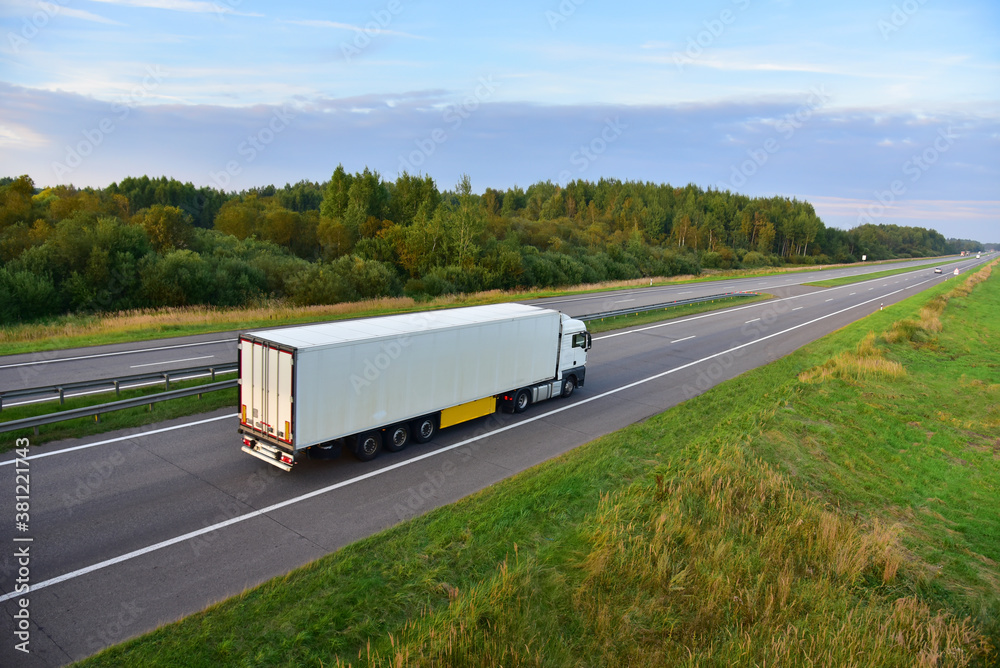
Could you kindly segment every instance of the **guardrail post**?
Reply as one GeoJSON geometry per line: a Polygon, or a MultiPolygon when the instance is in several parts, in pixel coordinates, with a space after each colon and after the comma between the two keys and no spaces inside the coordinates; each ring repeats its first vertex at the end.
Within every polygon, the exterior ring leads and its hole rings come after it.
{"type": "Polygon", "coordinates": [[[169,374],[164,372],[163,376],[165,380],[165,390],[168,391],[170,390],[170,381],[169,374]]]}
{"type": "Polygon", "coordinates": [[[96,423],[100,423],[100,415],[101,414],[97,413],[94,415],[95,421],[96,423]]]}
{"type": "Polygon", "coordinates": [[[59,395],[60,405],[64,405],[64,401],[65,399],[64,395],[64,391],[62,387],[57,387],[59,395]]]}
{"type": "MultiPolygon", "coordinates": [[[[213,366],[210,370],[211,374],[211,379],[214,383],[215,382],[216,376],[216,372],[214,367],[213,366]]],[[[200,399],[200,394],[199,397],[200,399]]]]}
{"type": "Polygon", "coordinates": [[[120,384],[118,380],[114,380],[114,384],[116,395],[116,397],[120,397],[120,384]]]}

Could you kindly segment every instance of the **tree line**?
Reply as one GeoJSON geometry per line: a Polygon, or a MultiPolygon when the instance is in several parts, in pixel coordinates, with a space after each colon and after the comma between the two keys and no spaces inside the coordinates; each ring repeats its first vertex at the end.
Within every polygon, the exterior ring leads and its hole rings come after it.
{"type": "Polygon", "coordinates": [[[618,180],[574,181],[562,186],[547,182],[475,194],[467,175],[451,190],[440,190],[431,177],[403,173],[393,182],[368,169],[352,174],[339,165],[329,180],[227,193],[166,178],[130,177],[101,189],[60,186],[38,189],[29,177],[0,178],[0,323],[25,322],[59,314],[115,311],[134,308],[195,305],[239,306],[275,298],[305,305],[405,294],[419,298],[453,292],[554,286],[644,277],[699,273],[703,270],[809,264],[938,255],[973,249],[977,242],[947,240],[932,229],[868,224],[846,231],[825,226],[809,203],[783,197],[755,198],[727,191],[618,180]]]}

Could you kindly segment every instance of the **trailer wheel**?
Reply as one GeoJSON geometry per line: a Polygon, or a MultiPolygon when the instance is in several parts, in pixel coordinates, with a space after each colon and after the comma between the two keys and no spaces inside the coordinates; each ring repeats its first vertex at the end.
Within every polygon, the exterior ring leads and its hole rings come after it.
{"type": "Polygon", "coordinates": [[[569,376],[563,380],[561,397],[565,398],[569,398],[573,393],[576,387],[576,380],[575,376],[569,376]]]}
{"type": "Polygon", "coordinates": [[[355,455],[361,462],[369,461],[375,458],[381,450],[382,446],[382,434],[378,431],[372,431],[361,434],[357,437],[357,441],[355,449],[355,455]]]}
{"type": "Polygon", "coordinates": [[[522,413],[530,406],[531,402],[529,391],[525,389],[521,389],[515,394],[514,403],[514,413],[522,413]]]}
{"type": "Polygon", "coordinates": [[[438,426],[436,416],[427,416],[413,421],[411,424],[411,433],[415,441],[422,444],[430,441],[436,434],[438,426]]]}
{"type": "Polygon", "coordinates": [[[401,423],[388,428],[385,433],[384,444],[385,449],[391,452],[398,452],[404,449],[408,445],[410,438],[410,426],[404,423],[401,423]]]}

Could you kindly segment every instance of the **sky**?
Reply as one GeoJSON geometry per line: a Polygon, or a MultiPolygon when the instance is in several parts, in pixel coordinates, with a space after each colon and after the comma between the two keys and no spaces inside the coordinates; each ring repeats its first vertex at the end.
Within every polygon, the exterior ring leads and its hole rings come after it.
{"type": "Polygon", "coordinates": [[[327,179],[339,163],[351,172],[371,168],[390,181],[403,172],[430,175],[441,189],[451,189],[467,173],[475,191],[584,179],[616,178],[808,200],[827,225],[848,229],[862,223],[913,225],[935,229],[947,237],[1000,243],[1000,4],[994,0],[843,0],[833,3],[760,0],[607,3],[599,0],[513,0],[503,3],[402,0],[267,3],[248,0],[5,0],[0,6],[0,176],[30,175],[38,187],[61,184],[102,187],[129,176],[166,176],[227,190],[327,179]]]}

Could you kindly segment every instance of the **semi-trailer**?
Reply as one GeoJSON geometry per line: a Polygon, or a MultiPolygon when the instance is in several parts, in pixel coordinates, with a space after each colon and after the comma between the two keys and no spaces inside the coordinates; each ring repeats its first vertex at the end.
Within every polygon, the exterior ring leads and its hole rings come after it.
{"type": "Polygon", "coordinates": [[[288,472],[303,458],[331,459],[346,449],[362,461],[372,460],[383,450],[398,452],[412,442],[427,443],[442,429],[500,411],[521,413],[534,403],[558,396],[567,397],[584,385],[587,353],[593,341],[583,322],[554,310],[512,303],[422,312],[248,332],[239,334],[239,417],[243,451],[288,472]]]}

